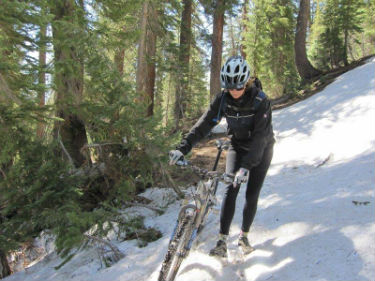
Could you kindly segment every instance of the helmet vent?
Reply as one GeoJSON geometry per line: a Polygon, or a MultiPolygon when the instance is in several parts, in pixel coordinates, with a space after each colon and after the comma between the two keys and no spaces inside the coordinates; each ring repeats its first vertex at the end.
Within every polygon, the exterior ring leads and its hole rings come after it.
{"type": "Polygon", "coordinates": [[[230,66],[228,64],[227,69],[228,74],[230,71],[230,66]]]}
{"type": "Polygon", "coordinates": [[[234,84],[237,84],[238,80],[238,76],[237,74],[234,78],[234,84]]]}
{"type": "Polygon", "coordinates": [[[235,69],[234,73],[238,73],[240,69],[240,67],[238,64],[235,69]]]}
{"type": "Polygon", "coordinates": [[[247,71],[247,67],[246,65],[243,69],[243,73],[246,73],[247,71]]]}

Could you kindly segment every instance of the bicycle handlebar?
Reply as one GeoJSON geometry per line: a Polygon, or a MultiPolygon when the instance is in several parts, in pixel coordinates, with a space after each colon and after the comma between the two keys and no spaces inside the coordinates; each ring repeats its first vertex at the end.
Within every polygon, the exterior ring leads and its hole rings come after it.
{"type": "Polygon", "coordinates": [[[234,177],[235,176],[224,173],[222,174],[216,171],[217,164],[222,151],[228,149],[230,145],[230,140],[219,139],[217,140],[216,141],[216,146],[218,150],[218,152],[215,163],[213,171],[209,171],[206,169],[201,168],[197,166],[193,165],[188,161],[183,158],[182,159],[177,161],[176,165],[181,167],[185,167],[189,166],[193,171],[201,177],[204,178],[211,178],[218,177],[221,179],[225,179],[232,178],[232,182],[234,177]]]}
{"type": "Polygon", "coordinates": [[[224,180],[225,183],[232,183],[234,179],[234,175],[225,173],[221,173],[217,171],[209,171],[206,169],[193,165],[189,161],[185,160],[181,160],[177,161],[176,165],[182,167],[188,167],[192,169],[192,171],[202,178],[212,178],[210,179],[217,177],[220,179],[218,180],[224,180]]]}

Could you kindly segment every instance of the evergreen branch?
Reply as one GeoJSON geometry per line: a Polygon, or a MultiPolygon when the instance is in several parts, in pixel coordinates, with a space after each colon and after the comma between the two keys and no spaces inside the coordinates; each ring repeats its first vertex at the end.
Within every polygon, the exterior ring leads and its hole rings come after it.
{"type": "Polygon", "coordinates": [[[2,74],[0,72],[0,91],[5,93],[8,97],[10,99],[14,102],[19,105],[21,104],[21,100],[16,96],[14,95],[9,87],[2,74]]]}

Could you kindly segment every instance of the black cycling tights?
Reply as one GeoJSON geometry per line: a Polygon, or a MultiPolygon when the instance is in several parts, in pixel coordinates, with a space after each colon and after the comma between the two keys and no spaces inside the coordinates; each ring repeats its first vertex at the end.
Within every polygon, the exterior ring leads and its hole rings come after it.
{"type": "MultiPolygon", "coordinates": [[[[246,201],[243,211],[242,232],[248,232],[255,216],[259,194],[273,156],[273,144],[271,144],[265,148],[262,160],[258,166],[252,168],[251,170],[246,192],[246,201]]],[[[235,188],[234,189],[232,184],[227,186],[222,205],[220,221],[220,233],[223,234],[228,235],[230,226],[234,215],[236,199],[239,191],[239,187],[235,188]]],[[[241,157],[244,154],[235,150],[231,147],[227,153],[226,166],[226,173],[231,173],[235,174],[240,167],[241,157]]]]}

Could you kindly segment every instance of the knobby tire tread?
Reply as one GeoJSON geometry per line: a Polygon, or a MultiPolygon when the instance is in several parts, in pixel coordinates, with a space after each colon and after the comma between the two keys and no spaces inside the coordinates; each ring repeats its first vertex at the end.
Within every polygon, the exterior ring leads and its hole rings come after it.
{"type": "MultiPolygon", "coordinates": [[[[168,250],[163,262],[162,265],[159,276],[158,281],[166,281],[167,276],[171,269],[171,262],[173,261],[173,257],[175,256],[177,249],[179,245],[181,236],[183,236],[185,228],[191,218],[191,216],[185,216],[178,224],[178,226],[176,232],[170,242],[168,246],[168,250]]],[[[181,262],[179,262],[178,264],[178,268],[179,266],[181,262]]],[[[181,260],[183,259],[181,256],[181,260]]]]}

